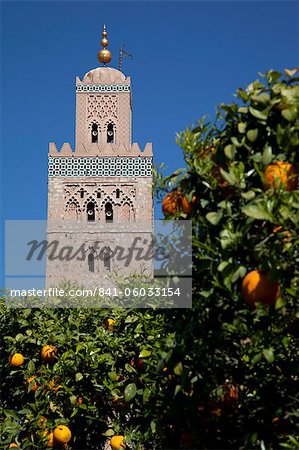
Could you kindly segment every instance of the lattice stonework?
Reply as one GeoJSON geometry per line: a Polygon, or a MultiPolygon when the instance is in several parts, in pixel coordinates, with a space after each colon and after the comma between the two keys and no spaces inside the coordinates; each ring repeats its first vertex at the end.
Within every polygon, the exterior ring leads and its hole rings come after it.
{"type": "Polygon", "coordinates": [[[72,177],[88,176],[107,177],[125,177],[152,176],[152,158],[142,157],[144,158],[108,157],[104,158],[100,157],[91,158],[87,157],[75,158],[77,157],[49,157],[48,164],[48,173],[49,177],[57,176],[72,177]]]}
{"type": "Polygon", "coordinates": [[[117,95],[89,95],[87,101],[87,118],[98,118],[102,119],[106,117],[112,117],[117,118],[118,114],[117,95]]]}
{"type": "Polygon", "coordinates": [[[76,92],[130,92],[130,85],[93,85],[90,84],[86,85],[76,85],[76,92]]]}

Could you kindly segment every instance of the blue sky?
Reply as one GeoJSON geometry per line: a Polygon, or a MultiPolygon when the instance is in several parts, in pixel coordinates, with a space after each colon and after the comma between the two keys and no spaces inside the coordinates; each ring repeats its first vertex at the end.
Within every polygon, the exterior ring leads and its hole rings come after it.
{"type": "MultiPolygon", "coordinates": [[[[109,33],[110,49],[113,55],[112,67],[117,67],[119,47],[124,43],[135,58],[124,60],[124,72],[133,78],[133,139],[142,146],[149,140],[154,144],[155,163],[165,162],[170,172],[183,165],[182,153],[175,143],[175,133],[196,122],[203,115],[214,117],[216,104],[230,102],[236,89],[249,83],[258,77],[258,72],[273,68],[279,70],[298,66],[298,3],[294,1],[244,1],[142,2],[86,1],[48,2],[44,1],[22,2],[1,2],[1,30],[2,52],[1,71],[2,107],[1,115],[2,185],[2,219],[46,219],[47,191],[47,164],[48,142],[54,140],[60,147],[64,141],[74,143],[75,109],[75,79],[98,65],[97,58],[102,24],[106,23],[109,33]]],[[[160,205],[156,205],[156,218],[161,217],[160,205]]]]}
{"type": "Polygon", "coordinates": [[[298,3],[285,1],[247,2],[205,1],[191,2],[80,2],[36,2],[2,2],[2,25],[1,29],[2,47],[2,119],[1,123],[2,175],[4,194],[2,198],[3,216],[8,219],[46,219],[48,142],[53,141],[60,145],[65,141],[74,142],[75,106],[75,75],[81,76],[98,65],[97,58],[102,23],[106,23],[113,57],[112,66],[117,68],[119,47],[123,42],[134,56],[133,60],[124,59],[124,72],[133,78],[133,138],[143,146],[147,141],[153,141],[156,164],[164,161],[171,171],[183,165],[182,153],[175,143],[175,133],[194,123],[204,115],[214,116],[215,105],[223,101],[231,101],[233,92],[256,78],[259,72],[272,68],[281,69],[298,65],[298,3]]]}

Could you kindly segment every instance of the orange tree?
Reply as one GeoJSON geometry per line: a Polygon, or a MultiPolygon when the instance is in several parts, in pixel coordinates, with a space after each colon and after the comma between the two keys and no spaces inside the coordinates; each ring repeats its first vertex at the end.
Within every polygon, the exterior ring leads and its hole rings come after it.
{"type": "Polygon", "coordinates": [[[178,440],[186,448],[299,448],[298,409],[299,354],[298,339],[299,251],[298,247],[299,213],[298,167],[299,137],[299,78],[293,77],[297,71],[286,70],[286,77],[272,70],[246,88],[237,90],[235,103],[220,105],[215,123],[207,123],[203,118],[197,127],[179,134],[177,140],[184,152],[186,168],[164,179],[158,173],[156,190],[162,202],[162,210],[168,219],[191,219],[193,226],[193,309],[184,313],[174,311],[169,320],[174,326],[173,338],[166,347],[164,355],[165,365],[177,375],[163,391],[163,398],[171,399],[163,404],[167,432],[163,448],[174,448],[178,440]],[[190,204],[190,208],[183,207],[183,197],[190,204]],[[174,205],[175,198],[181,199],[174,205]]]}
{"type": "MultiPolygon", "coordinates": [[[[157,370],[163,339],[167,334],[164,315],[157,311],[90,309],[6,309],[2,303],[1,311],[3,315],[1,322],[2,343],[1,368],[2,393],[1,398],[2,413],[1,448],[8,448],[11,443],[22,449],[60,448],[77,449],[102,449],[114,435],[124,435],[128,448],[141,449],[144,442],[150,448],[159,448],[159,437],[154,429],[152,411],[154,387],[158,375],[157,370]]],[[[122,442],[118,438],[111,442],[122,442]]]]}
{"type": "Polygon", "coordinates": [[[187,167],[166,178],[156,175],[156,188],[166,219],[191,219],[193,228],[193,308],[184,310],[60,309],[7,309],[1,304],[1,379],[2,383],[1,402],[2,413],[1,448],[39,449],[43,448],[102,449],[113,435],[112,446],[134,450],[193,448],[198,449],[253,449],[298,448],[298,313],[299,275],[298,229],[299,219],[298,160],[299,135],[298,104],[298,80],[289,72],[284,80],[278,72],[270,71],[262,82],[256,81],[245,90],[238,89],[236,103],[221,106],[215,123],[200,122],[198,126],[179,135],[177,140],[184,152],[187,167]]]}

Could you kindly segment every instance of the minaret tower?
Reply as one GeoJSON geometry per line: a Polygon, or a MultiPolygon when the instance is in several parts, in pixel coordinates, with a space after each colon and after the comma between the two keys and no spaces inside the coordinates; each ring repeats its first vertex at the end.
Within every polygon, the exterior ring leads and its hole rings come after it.
{"type": "Polygon", "coordinates": [[[152,275],[152,265],[149,261],[145,267],[133,262],[126,268],[117,257],[116,248],[130,245],[136,236],[142,237],[143,241],[151,241],[153,225],[152,172],[152,144],[148,142],[142,152],[136,143],[132,144],[131,125],[132,102],[130,77],[126,77],[123,72],[107,66],[113,57],[108,49],[107,29],[104,25],[101,43],[102,49],[97,53],[101,66],[87,72],[82,79],[76,77],[76,133],[74,151],[69,143],[64,143],[60,151],[53,142],[49,146],[48,183],[48,224],[47,229],[48,251],[46,285],[51,286],[57,285],[64,280],[72,281],[82,285],[93,285],[113,270],[126,274],[139,271],[152,275]],[[85,257],[71,258],[55,258],[60,248],[72,247],[72,255],[84,244],[85,257]],[[56,244],[56,253],[51,253],[56,244]]]}

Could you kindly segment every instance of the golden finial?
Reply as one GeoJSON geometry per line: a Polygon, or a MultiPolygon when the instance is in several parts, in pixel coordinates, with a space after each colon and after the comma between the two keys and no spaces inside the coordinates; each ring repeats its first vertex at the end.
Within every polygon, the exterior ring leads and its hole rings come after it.
{"type": "Polygon", "coordinates": [[[107,35],[106,27],[105,25],[103,26],[102,39],[100,43],[102,45],[103,49],[98,52],[98,60],[105,65],[110,62],[112,58],[111,53],[106,47],[108,46],[108,42],[107,35]]]}

